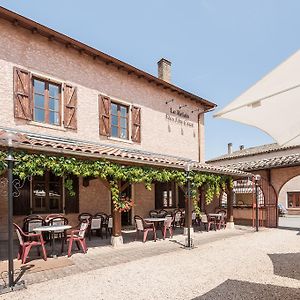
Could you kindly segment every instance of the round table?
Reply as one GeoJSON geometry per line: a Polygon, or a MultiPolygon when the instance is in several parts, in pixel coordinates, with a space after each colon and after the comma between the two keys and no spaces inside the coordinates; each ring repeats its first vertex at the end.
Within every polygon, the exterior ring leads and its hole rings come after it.
{"type": "Polygon", "coordinates": [[[152,218],[144,218],[144,221],[149,222],[155,222],[153,223],[158,222],[163,222],[167,219],[165,218],[158,218],[154,217],[152,218]]]}
{"type": "MultiPolygon", "coordinates": [[[[33,231],[38,232],[49,232],[54,233],[58,231],[59,232],[67,230],[72,228],[72,226],[68,225],[53,225],[51,226],[42,226],[34,228],[33,231]]],[[[51,244],[52,242],[51,252],[50,256],[56,258],[54,257],[58,257],[54,254],[55,247],[54,246],[55,241],[54,236],[54,234],[51,234],[51,244]]]]}

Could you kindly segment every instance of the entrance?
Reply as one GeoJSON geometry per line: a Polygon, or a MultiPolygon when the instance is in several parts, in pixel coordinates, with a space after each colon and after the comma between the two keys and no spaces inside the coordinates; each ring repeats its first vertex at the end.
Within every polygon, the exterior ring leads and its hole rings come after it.
{"type": "MultiPolygon", "coordinates": [[[[132,225],[132,209],[128,210],[130,211],[125,211],[121,213],[121,225],[123,226],[127,226],[132,225]]],[[[131,185],[128,185],[121,193],[121,197],[125,197],[131,199],[132,195],[131,190],[131,185]]]]}

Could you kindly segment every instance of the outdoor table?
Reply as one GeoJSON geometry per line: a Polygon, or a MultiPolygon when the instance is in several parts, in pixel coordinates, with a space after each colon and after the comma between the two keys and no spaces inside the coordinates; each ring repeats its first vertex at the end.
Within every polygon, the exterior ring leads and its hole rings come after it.
{"type": "Polygon", "coordinates": [[[209,213],[208,215],[212,217],[217,217],[218,218],[222,216],[220,213],[209,213]]]}
{"type": "Polygon", "coordinates": [[[167,218],[162,218],[155,217],[151,218],[145,218],[144,220],[145,222],[149,222],[154,223],[155,228],[157,228],[157,227],[160,222],[164,222],[166,219],[167,218]]]}
{"type": "Polygon", "coordinates": [[[51,238],[51,242],[52,244],[51,248],[51,252],[50,256],[55,258],[56,256],[54,253],[55,248],[54,245],[55,242],[54,235],[55,232],[59,231],[63,231],[73,228],[69,225],[53,225],[51,226],[42,226],[34,228],[33,231],[38,232],[47,232],[54,233],[52,234],[50,234],[51,238]]]}

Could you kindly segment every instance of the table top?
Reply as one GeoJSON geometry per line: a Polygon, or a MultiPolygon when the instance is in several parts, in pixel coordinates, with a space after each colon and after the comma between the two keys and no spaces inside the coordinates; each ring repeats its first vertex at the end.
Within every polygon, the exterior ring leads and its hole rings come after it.
{"type": "Polygon", "coordinates": [[[214,217],[220,217],[223,216],[219,213],[210,213],[207,215],[214,217]]]}
{"type": "Polygon", "coordinates": [[[157,218],[153,217],[155,218],[145,218],[144,220],[147,222],[162,222],[166,220],[166,218],[157,218]]]}
{"type": "Polygon", "coordinates": [[[39,232],[44,231],[59,231],[66,230],[72,228],[72,226],[68,225],[54,225],[50,226],[41,226],[34,228],[33,227],[33,231],[39,232]]]}

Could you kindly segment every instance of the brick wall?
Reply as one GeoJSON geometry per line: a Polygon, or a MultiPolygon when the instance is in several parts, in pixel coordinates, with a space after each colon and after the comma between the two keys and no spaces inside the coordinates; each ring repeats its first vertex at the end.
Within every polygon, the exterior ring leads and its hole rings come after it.
{"type": "MultiPolygon", "coordinates": [[[[199,103],[188,99],[183,96],[165,89],[136,76],[118,69],[99,60],[94,60],[89,56],[74,49],[68,48],[54,41],[51,42],[38,34],[33,34],[29,31],[18,26],[14,26],[0,18],[0,79],[0,105],[2,109],[0,126],[20,129],[40,134],[52,135],[58,137],[76,138],[96,142],[101,142],[120,145],[144,150],[189,158],[197,160],[199,156],[198,119],[198,113],[191,114],[191,111],[198,109],[200,113],[204,109],[199,103]],[[37,75],[60,82],[67,82],[78,88],[78,131],[66,131],[62,128],[48,128],[25,121],[15,121],[13,115],[13,69],[14,65],[27,70],[37,75]],[[142,144],[135,144],[117,141],[99,136],[98,111],[98,96],[100,92],[130,104],[141,106],[142,130],[142,144]],[[190,115],[188,121],[194,123],[192,127],[167,119],[165,114],[170,113],[170,107],[176,108],[187,103],[187,108],[182,108],[181,111],[190,115]],[[166,100],[175,99],[172,103],[166,104],[166,100]],[[176,140],[176,147],[173,146],[176,140]]],[[[200,141],[201,149],[204,150],[204,134],[200,134],[200,141]]]]}
{"type": "Polygon", "coordinates": [[[133,211],[133,215],[138,215],[142,217],[148,217],[149,215],[149,211],[153,209],[155,209],[155,190],[154,185],[153,183],[152,187],[151,191],[150,191],[146,189],[144,184],[140,183],[142,184],[134,184],[133,191],[134,198],[135,204],[133,211]]]}

